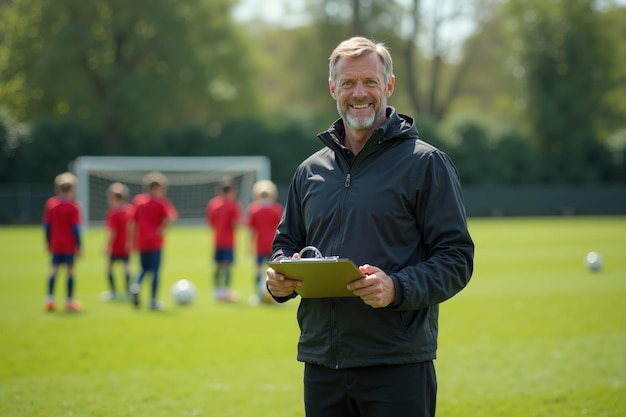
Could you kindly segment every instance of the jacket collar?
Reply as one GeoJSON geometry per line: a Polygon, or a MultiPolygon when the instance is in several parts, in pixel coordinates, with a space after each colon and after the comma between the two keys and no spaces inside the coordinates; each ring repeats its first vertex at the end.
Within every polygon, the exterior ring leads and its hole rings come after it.
{"type": "MultiPolygon", "coordinates": [[[[411,137],[419,137],[418,131],[413,118],[409,116],[397,113],[394,107],[388,106],[386,109],[387,119],[379,128],[375,130],[372,136],[368,141],[375,137],[382,142],[390,140],[411,137]]],[[[335,121],[326,131],[322,132],[317,135],[326,145],[332,148],[332,143],[344,148],[345,129],[344,122],[341,118],[335,121]]]]}

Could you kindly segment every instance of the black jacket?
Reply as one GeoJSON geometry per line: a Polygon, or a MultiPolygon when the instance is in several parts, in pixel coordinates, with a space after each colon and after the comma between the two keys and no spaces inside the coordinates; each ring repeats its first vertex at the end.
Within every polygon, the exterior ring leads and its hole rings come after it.
{"type": "MultiPolygon", "coordinates": [[[[358,265],[368,264],[381,268],[394,280],[397,301],[385,308],[375,309],[363,303],[358,297],[342,298],[301,299],[297,315],[301,332],[298,348],[298,360],[335,368],[345,368],[386,364],[405,364],[434,359],[436,355],[438,326],[438,304],[453,296],[466,286],[472,274],[474,246],[468,230],[460,185],[455,167],[446,154],[419,139],[413,120],[388,107],[386,122],[376,131],[350,165],[342,144],[344,133],[343,122],[339,120],[328,130],[318,135],[326,146],[303,161],[294,174],[285,205],[285,210],[274,241],[272,259],[291,256],[305,246],[314,245],[325,255],[352,259],[358,265]]],[[[276,300],[282,302],[298,295],[294,295],[276,300]]]]}

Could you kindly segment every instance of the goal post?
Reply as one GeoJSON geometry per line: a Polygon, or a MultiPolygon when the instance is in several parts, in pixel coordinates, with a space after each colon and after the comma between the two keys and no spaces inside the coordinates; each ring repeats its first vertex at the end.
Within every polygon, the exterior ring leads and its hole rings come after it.
{"type": "Polygon", "coordinates": [[[238,198],[244,208],[252,201],[252,186],[258,180],[271,179],[270,162],[266,156],[175,157],[138,157],[116,156],[80,156],[72,163],[72,170],[78,178],[77,198],[83,213],[83,226],[96,226],[104,224],[104,217],[108,206],[106,192],[112,182],[122,182],[128,186],[131,200],[135,195],[144,192],[143,179],[146,174],[153,171],[162,172],[167,178],[167,195],[179,212],[179,224],[201,224],[204,220],[204,215],[207,201],[215,195],[216,187],[224,176],[230,176],[238,189],[238,198]]]}

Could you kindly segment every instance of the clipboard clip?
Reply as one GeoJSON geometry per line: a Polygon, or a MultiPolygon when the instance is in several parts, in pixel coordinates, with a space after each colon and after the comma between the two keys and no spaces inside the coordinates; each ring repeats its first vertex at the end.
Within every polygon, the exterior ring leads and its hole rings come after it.
{"type": "Polygon", "coordinates": [[[303,258],[303,254],[310,251],[314,252],[314,258],[312,259],[325,259],[329,260],[338,259],[338,256],[324,257],[321,252],[317,247],[311,245],[305,247],[300,250],[299,254],[301,258],[299,259],[305,259],[307,258],[303,258]]]}

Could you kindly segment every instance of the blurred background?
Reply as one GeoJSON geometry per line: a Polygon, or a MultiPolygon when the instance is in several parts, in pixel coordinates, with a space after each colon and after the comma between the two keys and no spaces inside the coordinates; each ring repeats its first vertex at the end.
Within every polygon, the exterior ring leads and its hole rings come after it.
{"type": "Polygon", "coordinates": [[[449,153],[460,171],[469,216],[626,214],[626,1],[587,0],[158,0],[0,0],[0,224],[39,223],[44,201],[52,194],[54,176],[68,169],[78,156],[266,156],[271,162],[271,177],[279,186],[281,199],[298,163],[322,145],[316,136],[339,116],[328,92],[328,57],[339,41],[358,34],[386,43],[393,54],[396,89],[388,104],[415,118],[422,138],[449,153]]]}

